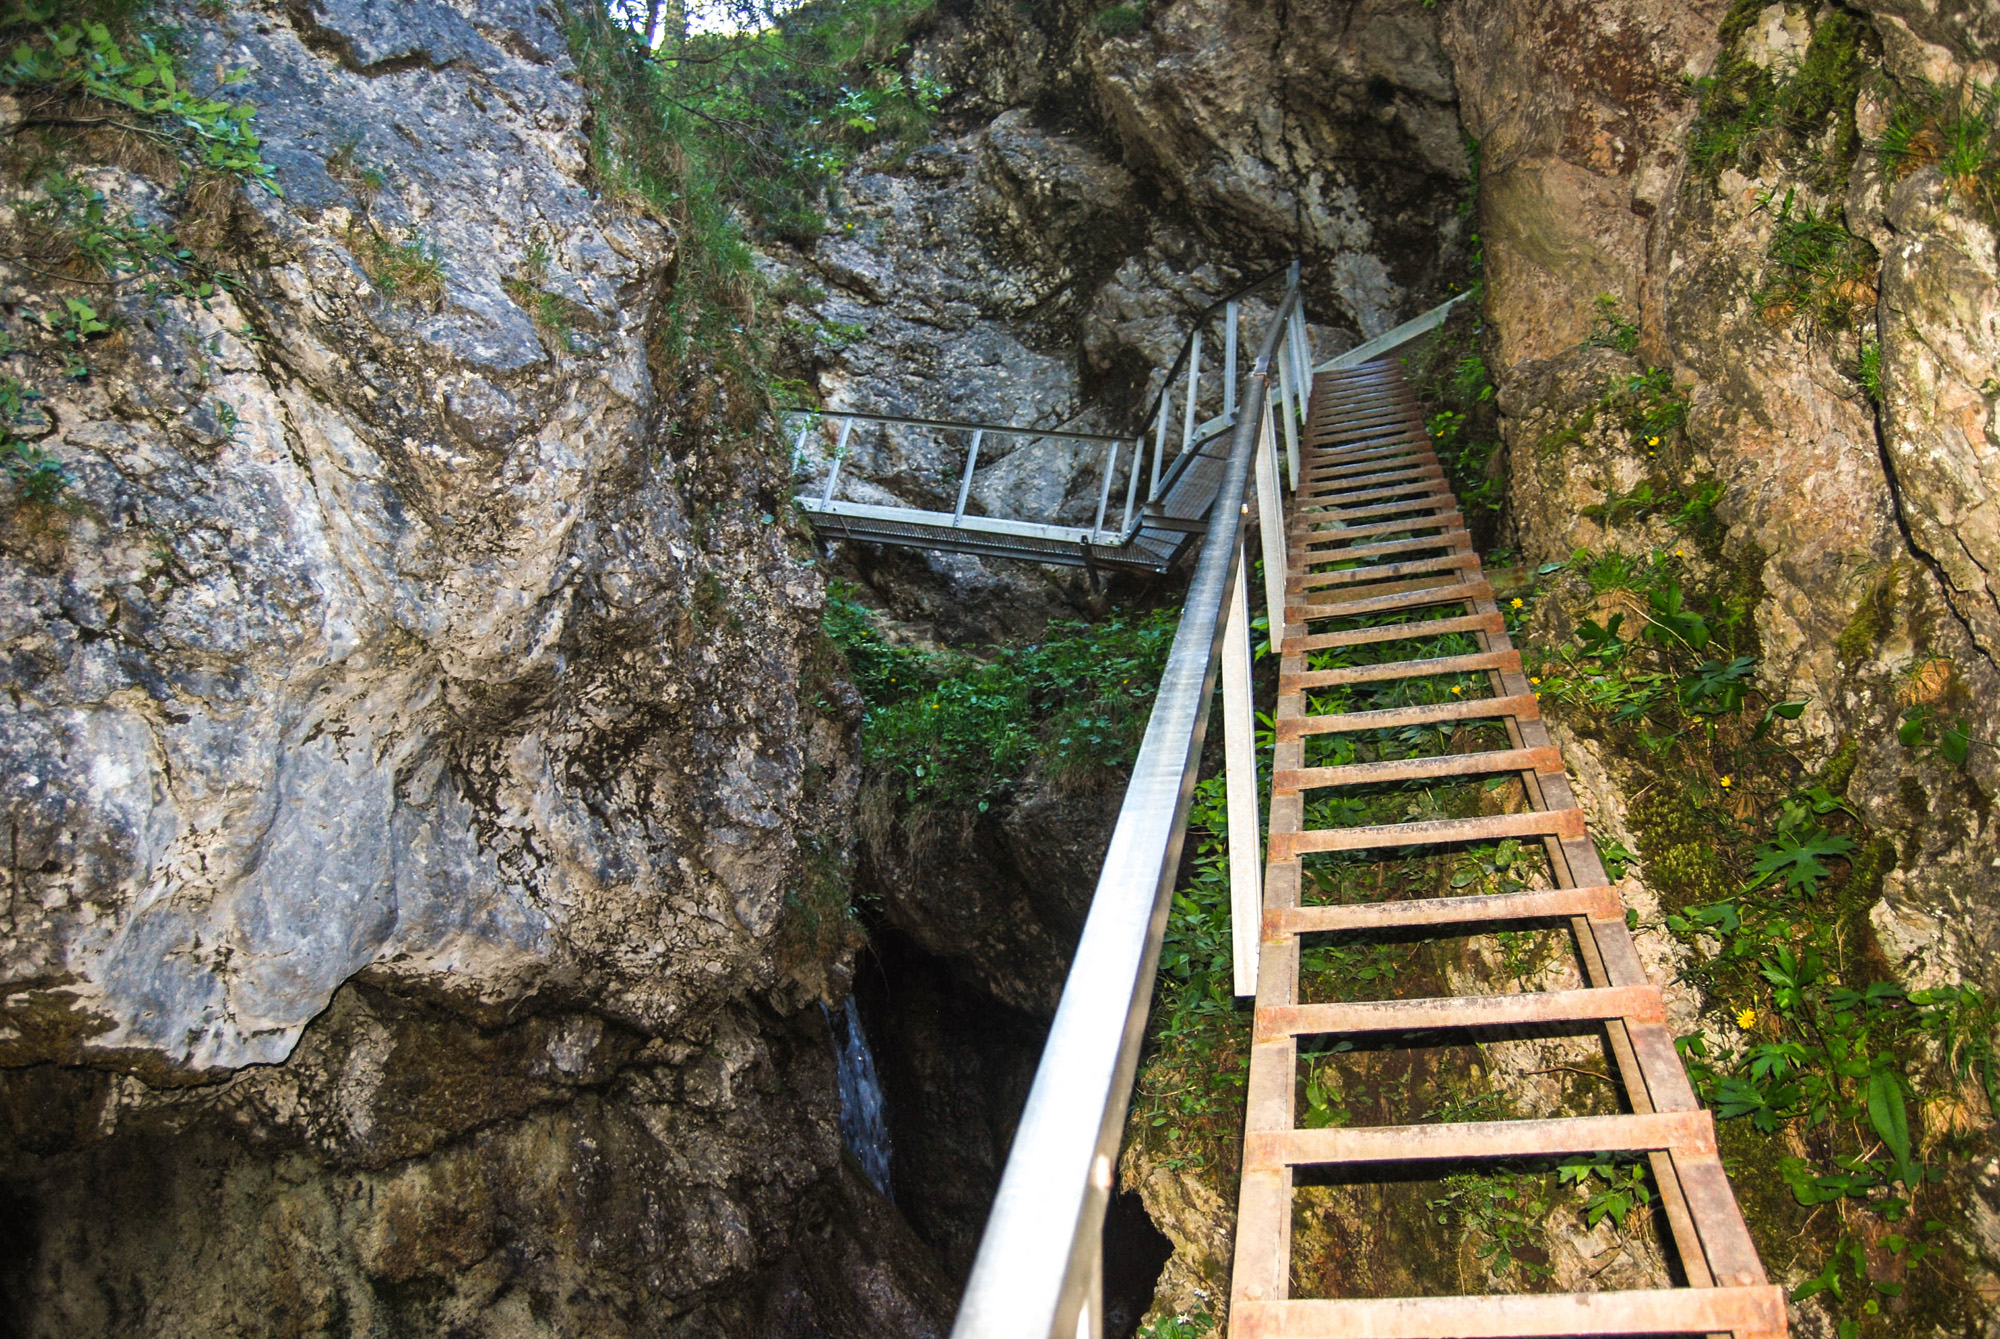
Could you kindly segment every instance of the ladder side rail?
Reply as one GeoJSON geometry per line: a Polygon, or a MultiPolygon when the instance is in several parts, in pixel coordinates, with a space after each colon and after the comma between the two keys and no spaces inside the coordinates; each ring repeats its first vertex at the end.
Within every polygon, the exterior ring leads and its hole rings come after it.
{"type": "Polygon", "coordinates": [[[1289,289],[1251,373],[1247,412],[1238,424],[1151,716],[1102,866],[1093,900],[952,1331],[954,1339],[1095,1338],[1100,1333],[1103,1223],[1151,996],[1226,627],[1224,601],[1241,568],[1245,501],[1277,347],[1297,292],[1289,289]]]}

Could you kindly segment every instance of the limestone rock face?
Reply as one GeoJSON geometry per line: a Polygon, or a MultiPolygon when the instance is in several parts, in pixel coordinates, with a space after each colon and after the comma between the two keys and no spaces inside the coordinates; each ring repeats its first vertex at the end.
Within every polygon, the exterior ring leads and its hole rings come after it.
{"type": "MultiPolygon", "coordinates": [[[[828,234],[805,247],[770,247],[768,263],[795,278],[787,318],[808,335],[791,346],[801,374],[816,383],[830,408],[1134,434],[1199,310],[1274,265],[1301,258],[1316,349],[1327,357],[1439,300],[1468,243],[1460,205],[1470,170],[1434,12],[1417,0],[1331,0],[1291,14],[1225,0],[1185,0],[1126,33],[1091,6],[1067,5],[1034,12],[997,4],[952,11],[916,43],[912,66],[955,89],[944,134],[916,152],[877,151],[840,182],[828,234]]],[[[1082,579],[963,557],[881,562],[853,556],[895,610],[955,641],[1023,635],[1050,614],[1088,601],[1082,579]]],[[[1114,498],[1122,500],[1134,454],[1128,445],[1114,464],[1102,445],[987,437],[970,493],[970,511],[1044,522],[1090,524],[1109,464],[1114,498]]],[[[966,459],[968,434],[863,425],[848,442],[841,495],[855,501],[950,510],[966,459]]],[[[796,478],[804,489],[823,482],[838,437],[830,430],[805,442],[796,478]]],[[[1219,412],[1219,350],[1210,340],[1203,415],[1219,412]]],[[[1268,306],[1246,303],[1246,346],[1260,338],[1268,306]]]]}
{"type": "MultiPolygon", "coordinates": [[[[587,166],[588,114],[554,4],[320,1],[185,14],[188,70],[239,69],[282,194],[238,193],[194,221],[142,170],[92,168],[88,183],[148,221],[203,229],[239,282],[202,300],[128,290],[96,301],[117,330],[85,347],[87,378],[42,377],[47,448],[73,477],[73,508],[16,505],[0,522],[0,642],[9,675],[0,731],[12,855],[0,959],[0,1079],[8,1109],[6,1293],[20,1333],[657,1333],[668,1316],[691,1315],[689,1332],[937,1333],[948,1300],[899,1218],[842,1163],[822,992],[841,989],[843,934],[814,940],[800,834],[837,833],[855,790],[851,697],[816,650],[820,584],[787,522],[781,450],[698,364],[661,365],[651,336],[672,293],[676,238],[643,211],[603,197],[587,166]]],[[[47,285],[6,261],[9,291],[47,285]]]]}
{"type": "MultiPolygon", "coordinates": [[[[1897,723],[1915,707],[1956,717],[1977,740],[2000,737],[1994,518],[2000,390],[2000,264],[1991,214],[1927,165],[1892,174],[1875,151],[1897,97],[1995,75],[1992,7],[1927,0],[1859,4],[1845,16],[1803,5],[1562,4],[1536,0],[1465,0],[1443,22],[1465,120],[1484,148],[1481,205],[1492,341],[1517,538],[1526,563],[1565,559],[1576,546],[1641,554],[1670,540],[1662,519],[1607,522],[1608,509],[1662,472],[1651,452],[1686,451],[1683,477],[1712,482],[1718,543],[1683,557],[1708,583],[1750,593],[1762,685],[1772,700],[1807,700],[1798,749],[1812,766],[1854,758],[1844,794],[1898,853],[1869,918],[1888,971],[1919,987],[1960,980],[1994,990],[2000,891],[1989,812],[2000,783],[2000,754],[1975,744],[1961,767],[1897,742],[1897,723]],[[1819,22],[1856,20],[1864,67],[1851,132],[1832,121],[1809,146],[1780,152],[1769,134],[1726,163],[1705,165],[1695,152],[1697,104],[1677,79],[1714,69],[1727,9],[1739,57],[1784,74],[1805,56],[1819,22]],[[1880,265],[1831,295],[1860,314],[1830,323],[1771,296],[1772,246],[1788,207],[1832,213],[1872,246],[1880,265]],[[1686,402],[1686,426],[1667,444],[1633,430],[1632,401],[1648,368],[1686,402]],[[1637,328],[1623,339],[1606,337],[1600,295],[1637,328]],[[1879,405],[1862,369],[1879,346],[1879,405]]],[[[1966,1258],[1989,1279],[2000,1261],[1988,1179],[1975,1180],[1966,1258]]],[[[1619,757],[1592,758],[1593,810],[1623,813],[1619,757]]],[[[1810,1303],[1796,1325],[1820,1323],[1810,1303]]]]}

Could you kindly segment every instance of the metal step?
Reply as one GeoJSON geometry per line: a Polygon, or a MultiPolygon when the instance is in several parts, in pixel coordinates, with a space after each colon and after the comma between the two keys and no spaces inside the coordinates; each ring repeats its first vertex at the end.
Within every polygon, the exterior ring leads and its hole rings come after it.
{"type": "Polygon", "coordinates": [[[1647,982],[1615,891],[1610,887],[1499,609],[1444,484],[1417,407],[1397,366],[1319,374],[1300,452],[1306,479],[1289,512],[1284,609],[1261,941],[1228,1333],[1236,1339],[1477,1339],[1685,1333],[1778,1339],[1787,1327],[1782,1290],[1769,1285],[1716,1154],[1712,1118],[1699,1108],[1677,1056],[1660,992],[1647,982]],[[1608,1293],[1289,1300],[1293,1169],[1309,1165],[1355,1169],[1407,1163],[1549,1158],[1609,1150],[1646,1159],[1688,1287],[1608,1293]],[[1548,1025],[1601,1029],[1632,1112],[1625,1115],[1370,1128],[1296,1129],[1298,1037],[1548,1025]],[[1588,984],[1579,989],[1425,999],[1299,1004],[1297,936],[1340,931],[1425,930],[1552,920],[1575,935],[1588,984]],[[1539,837],[1557,888],[1359,905],[1299,906],[1304,855],[1370,849],[1384,862],[1404,848],[1539,837]],[[1306,790],[1509,774],[1520,777],[1532,807],[1528,812],[1330,829],[1304,829],[1306,790]],[[1305,738],[1480,720],[1504,722],[1510,746],[1480,752],[1307,768],[1305,738]],[[1314,690],[1451,674],[1484,675],[1495,696],[1409,707],[1312,715],[1314,690]],[[1478,652],[1310,671],[1310,652],[1427,640],[1452,633],[1476,637],[1478,652]],[[1317,620],[1380,617],[1411,620],[1314,634],[1317,620]],[[1356,568],[1314,571],[1350,559],[1388,559],[1356,568]],[[1452,569],[1462,578],[1427,580],[1427,573],[1452,569]],[[1309,601],[1313,590],[1349,596],[1309,601]]]}

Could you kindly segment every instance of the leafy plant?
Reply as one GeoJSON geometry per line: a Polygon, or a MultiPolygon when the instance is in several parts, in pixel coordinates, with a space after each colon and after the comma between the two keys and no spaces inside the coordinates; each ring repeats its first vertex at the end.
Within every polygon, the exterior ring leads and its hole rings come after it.
{"type": "Polygon", "coordinates": [[[1605,293],[1596,299],[1597,318],[1595,328],[1585,343],[1593,346],[1610,348],[1629,354],[1636,353],[1639,346],[1639,328],[1636,322],[1624,318],[1620,313],[1618,299],[1605,293]]]}
{"type": "MultiPolygon", "coordinates": [[[[1802,318],[1811,330],[1822,333],[1845,332],[1858,327],[1875,306],[1878,262],[1873,246],[1849,232],[1833,207],[1824,212],[1798,200],[1796,189],[1788,189],[1774,211],[1776,216],[1766,254],[1773,268],[1754,298],[1760,311],[1775,324],[1802,318]]],[[[1771,210],[1775,192],[1769,189],[1758,196],[1759,209],[1771,210]]]]}
{"type": "Polygon", "coordinates": [[[982,807],[1013,787],[1034,766],[1057,778],[1121,768],[1134,756],[1176,623],[1171,611],[1096,623],[1054,622],[1043,640],[1026,647],[1003,649],[984,662],[961,654],[922,654],[891,647],[875,631],[872,619],[847,590],[835,588],[824,623],[826,634],[846,652],[868,705],[863,734],[864,755],[877,770],[901,779],[909,802],[972,801],[982,807]]]}
{"type": "Polygon", "coordinates": [[[22,35],[0,72],[0,84],[21,91],[31,99],[24,122],[60,119],[62,100],[76,96],[107,105],[115,119],[121,111],[135,118],[120,122],[125,128],[171,143],[194,164],[256,184],[276,194],[282,194],[270,166],[261,159],[261,141],[252,127],[255,107],[198,94],[191,88],[170,48],[157,34],[143,33],[122,42],[104,22],[51,22],[64,6],[28,3],[17,6],[0,27],[22,35]]]}
{"type": "Polygon", "coordinates": [[[1558,1168],[1559,1183],[1576,1185],[1588,1191],[1585,1203],[1586,1226],[1594,1227],[1607,1216],[1621,1232],[1632,1212],[1649,1210],[1653,1201],[1652,1189],[1646,1183],[1646,1170],[1642,1164],[1616,1160],[1610,1153],[1600,1153],[1591,1157],[1566,1159],[1558,1168]]]}
{"type": "Polygon", "coordinates": [[[1974,738],[1961,720],[1954,717],[1946,718],[1930,705],[1921,703],[1905,709],[1897,731],[1897,739],[1905,748],[1938,757],[1951,766],[1963,766],[1968,758],[1974,738]]]}

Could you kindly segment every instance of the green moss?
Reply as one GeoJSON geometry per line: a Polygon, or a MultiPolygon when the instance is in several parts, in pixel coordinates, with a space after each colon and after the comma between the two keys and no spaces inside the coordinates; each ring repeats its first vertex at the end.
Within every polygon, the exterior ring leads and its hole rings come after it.
{"type": "Polygon", "coordinates": [[[1871,658],[1892,628],[1894,619],[1894,598],[1898,574],[1893,567],[1881,574],[1862,597],[1835,642],[1836,653],[1842,666],[1853,667],[1871,658]]]}
{"type": "Polygon", "coordinates": [[[1818,783],[1832,794],[1841,795],[1845,793],[1860,759],[1859,741],[1852,736],[1846,736],[1819,774],[1818,783]]]}
{"type": "Polygon", "coordinates": [[[1839,189],[1860,145],[1854,117],[1855,100],[1871,54],[1879,45],[1871,27],[1832,5],[1816,7],[1808,49],[1796,65],[1772,71],[1745,57],[1740,47],[1756,14],[1737,6],[1726,16],[1721,31],[1724,48],[1712,74],[1695,83],[1699,110],[1690,132],[1690,159],[1698,174],[1712,185],[1727,167],[1754,167],[1753,160],[1769,152],[1781,154],[1816,185],[1829,193],[1839,189]]]}

